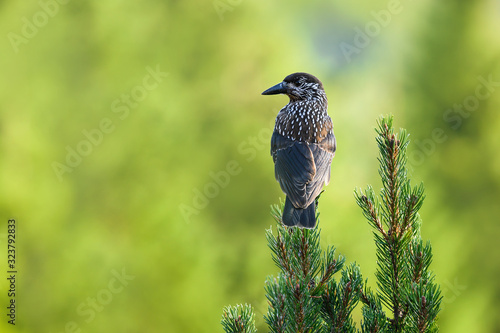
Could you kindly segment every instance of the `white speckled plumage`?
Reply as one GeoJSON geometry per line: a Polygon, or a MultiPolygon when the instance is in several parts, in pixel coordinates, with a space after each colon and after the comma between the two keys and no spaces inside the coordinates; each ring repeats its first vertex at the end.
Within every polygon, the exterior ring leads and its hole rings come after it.
{"type": "Polygon", "coordinates": [[[271,152],[275,165],[275,176],[283,191],[287,195],[283,217],[284,225],[312,228],[316,225],[314,201],[321,192],[323,185],[328,184],[330,180],[330,166],[336,150],[336,142],[334,134],[332,121],[327,112],[328,105],[326,95],[321,82],[315,77],[306,73],[295,73],[286,77],[283,82],[267,90],[263,94],[273,94],[282,93],[288,95],[290,99],[289,103],[281,109],[276,118],[276,123],[271,141],[271,152]]]}

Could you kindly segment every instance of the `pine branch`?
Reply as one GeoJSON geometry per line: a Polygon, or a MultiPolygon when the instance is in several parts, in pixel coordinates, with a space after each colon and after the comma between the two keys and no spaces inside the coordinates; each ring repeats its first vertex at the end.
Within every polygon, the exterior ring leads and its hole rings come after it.
{"type": "Polygon", "coordinates": [[[440,298],[439,288],[435,285],[428,270],[432,257],[430,245],[423,246],[420,235],[418,210],[422,207],[424,196],[424,188],[422,184],[414,188],[411,187],[406,170],[406,151],[410,138],[404,129],[395,135],[391,117],[379,119],[376,139],[379,150],[379,173],[383,182],[379,201],[377,201],[373,189],[369,186],[364,193],[359,190],[355,191],[356,200],[369,224],[374,228],[374,237],[377,250],[377,267],[376,275],[379,294],[372,299],[367,295],[362,299],[365,304],[364,311],[372,319],[364,321],[363,329],[367,331],[378,330],[382,316],[376,316],[375,306],[379,301],[391,310],[393,317],[387,320],[391,332],[405,332],[413,327],[419,332],[425,332],[434,325],[435,318],[439,310],[440,298]],[[384,225],[388,228],[386,232],[384,225]]]}
{"type": "MultiPolygon", "coordinates": [[[[271,229],[266,230],[266,236],[273,260],[280,271],[276,277],[268,277],[264,286],[268,303],[268,312],[264,317],[270,331],[274,333],[321,332],[358,332],[351,313],[360,301],[363,305],[362,310],[361,333],[402,332],[438,332],[436,320],[441,301],[439,286],[434,281],[434,276],[430,270],[432,259],[432,250],[429,242],[423,243],[420,234],[420,219],[418,213],[424,201],[424,188],[422,184],[412,188],[406,169],[406,150],[409,143],[408,135],[402,129],[395,135],[391,118],[383,118],[378,121],[377,140],[379,152],[379,173],[382,179],[382,188],[378,197],[370,185],[365,191],[355,190],[356,200],[373,231],[376,248],[377,268],[375,275],[377,280],[377,292],[372,292],[364,283],[358,266],[354,263],[344,267],[345,257],[336,255],[334,246],[330,246],[323,252],[320,247],[320,228],[305,229],[283,226],[281,219],[284,204],[272,206],[272,214],[277,223],[276,232],[271,229]],[[336,280],[334,275],[341,271],[341,279],[336,280]],[[384,312],[383,305],[390,310],[390,316],[384,312]]],[[[254,317],[250,307],[245,305],[224,309],[222,324],[226,332],[255,332],[254,317]]]]}
{"type": "Polygon", "coordinates": [[[361,292],[360,299],[364,305],[362,310],[363,318],[361,323],[362,333],[379,333],[387,331],[387,324],[388,320],[382,308],[382,305],[379,298],[374,295],[368,287],[364,287],[367,288],[361,292]]]}
{"type": "Polygon", "coordinates": [[[320,246],[319,229],[312,229],[289,228],[281,225],[281,209],[275,206],[271,211],[277,222],[277,235],[270,229],[266,231],[266,237],[275,263],[281,271],[277,278],[268,278],[266,282],[266,292],[269,303],[268,313],[265,317],[267,323],[272,332],[319,332],[322,325],[322,318],[320,317],[321,299],[320,295],[332,278],[333,274],[340,270],[344,262],[344,258],[334,259],[335,249],[330,247],[323,255],[320,246]]]}
{"type": "Polygon", "coordinates": [[[221,323],[225,332],[228,333],[253,333],[257,332],[255,327],[254,314],[250,305],[244,304],[246,305],[238,305],[234,307],[224,307],[221,323]]]}
{"type": "Polygon", "coordinates": [[[338,259],[334,259],[336,249],[332,247],[328,247],[324,255],[322,262],[321,273],[319,281],[316,286],[313,292],[313,295],[317,295],[323,291],[327,283],[331,280],[332,276],[340,270],[343,266],[345,262],[345,258],[340,255],[338,259]]]}
{"type": "Polygon", "coordinates": [[[342,277],[338,283],[332,280],[323,296],[322,314],[326,318],[324,326],[327,332],[356,332],[355,326],[351,316],[353,310],[357,304],[363,287],[363,283],[360,272],[359,267],[352,263],[347,269],[342,272],[342,277]]]}
{"type": "Polygon", "coordinates": [[[437,332],[436,318],[439,311],[439,307],[442,299],[439,288],[434,281],[434,277],[429,270],[430,265],[432,261],[432,252],[430,243],[423,244],[422,240],[417,238],[412,243],[409,254],[409,274],[411,277],[411,284],[407,288],[406,293],[410,309],[409,314],[409,326],[412,332],[437,332]]]}

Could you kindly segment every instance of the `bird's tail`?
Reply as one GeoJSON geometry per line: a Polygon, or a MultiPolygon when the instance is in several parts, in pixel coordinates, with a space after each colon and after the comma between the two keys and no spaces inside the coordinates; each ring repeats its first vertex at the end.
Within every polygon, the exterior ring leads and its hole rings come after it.
{"type": "Polygon", "coordinates": [[[316,224],[315,202],[311,203],[306,209],[295,208],[287,196],[282,216],[283,224],[287,226],[296,226],[302,228],[314,228],[316,224]]]}

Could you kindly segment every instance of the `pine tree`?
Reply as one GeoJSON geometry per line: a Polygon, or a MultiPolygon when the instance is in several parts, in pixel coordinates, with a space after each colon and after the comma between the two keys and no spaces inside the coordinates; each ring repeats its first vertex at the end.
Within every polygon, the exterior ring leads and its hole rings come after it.
{"type": "MultiPolygon", "coordinates": [[[[409,140],[405,129],[395,135],[391,117],[379,119],[376,139],[379,150],[379,171],[382,181],[382,189],[378,198],[370,185],[365,191],[355,190],[356,200],[373,231],[376,247],[377,264],[376,279],[377,289],[374,293],[362,279],[359,266],[354,263],[345,266],[345,259],[342,255],[336,256],[334,246],[329,247],[323,252],[320,247],[320,228],[311,229],[289,228],[282,225],[281,214],[283,207],[274,206],[271,211],[277,223],[275,235],[271,229],[265,232],[274,262],[280,270],[277,277],[268,277],[265,286],[269,307],[265,319],[270,331],[275,333],[320,332],[438,332],[436,320],[441,301],[440,290],[429,268],[432,260],[431,243],[423,243],[420,234],[420,219],[418,213],[424,199],[424,188],[422,184],[412,188],[406,170],[406,152],[409,140]],[[358,303],[362,304],[362,320],[358,330],[352,318],[352,312],[358,303]],[[339,278],[334,276],[341,271],[339,278]]],[[[254,315],[249,306],[225,307],[222,322],[225,332],[255,332],[254,315]]]]}

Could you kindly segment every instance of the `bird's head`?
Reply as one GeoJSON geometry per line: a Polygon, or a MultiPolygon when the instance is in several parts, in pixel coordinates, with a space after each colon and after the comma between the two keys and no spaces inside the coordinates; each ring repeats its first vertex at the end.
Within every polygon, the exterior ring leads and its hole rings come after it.
{"type": "Polygon", "coordinates": [[[324,97],[325,93],[321,81],[313,75],[306,73],[300,72],[298,73],[290,74],[280,83],[264,91],[262,95],[287,94],[291,101],[302,100],[309,100],[324,97]]]}

